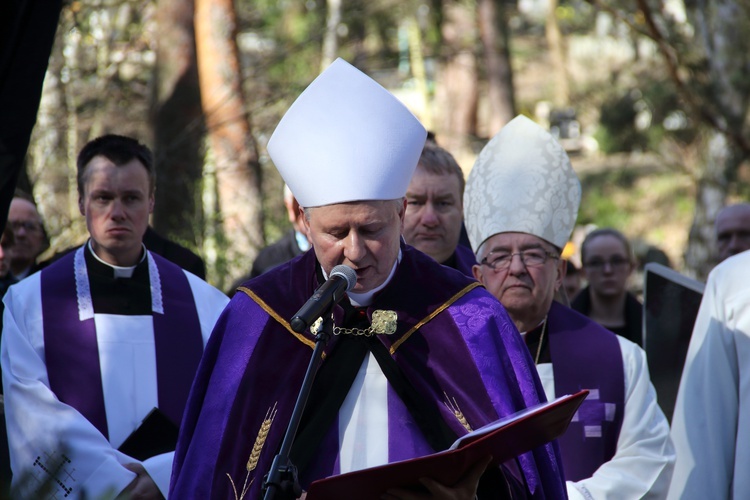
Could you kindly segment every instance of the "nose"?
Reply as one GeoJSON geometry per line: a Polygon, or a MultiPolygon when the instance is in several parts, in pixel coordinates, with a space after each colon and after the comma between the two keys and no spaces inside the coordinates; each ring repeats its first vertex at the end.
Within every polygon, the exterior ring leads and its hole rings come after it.
{"type": "Polygon", "coordinates": [[[362,260],[366,254],[366,250],[364,241],[356,231],[351,231],[344,241],[344,257],[354,264],[356,264],[362,260]]]}
{"type": "Polygon", "coordinates": [[[435,209],[434,205],[431,203],[425,203],[422,214],[422,224],[428,227],[433,227],[438,226],[439,222],[435,209]]]}
{"type": "Polygon", "coordinates": [[[123,219],[125,214],[123,204],[120,200],[116,199],[112,201],[112,202],[110,215],[112,219],[119,220],[123,219]]]}
{"type": "Polygon", "coordinates": [[[510,264],[508,270],[509,274],[517,276],[518,275],[526,274],[527,270],[525,264],[524,264],[520,253],[512,252],[510,264]]]}

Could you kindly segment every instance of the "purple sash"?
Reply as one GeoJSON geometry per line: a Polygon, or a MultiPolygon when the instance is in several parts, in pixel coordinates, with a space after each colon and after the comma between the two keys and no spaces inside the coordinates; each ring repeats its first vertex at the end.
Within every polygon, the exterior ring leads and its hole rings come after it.
{"type": "MultiPolygon", "coordinates": [[[[77,290],[76,273],[86,273],[85,269],[75,269],[75,255],[84,250],[80,249],[63,257],[57,262],[41,271],[42,310],[44,327],[45,359],[50,387],[59,400],[75,408],[107,438],[108,432],[95,324],[89,291],[77,290]]],[[[157,255],[149,254],[156,266],[150,266],[149,275],[155,267],[159,276],[150,276],[151,282],[152,303],[158,307],[152,312],[157,369],[158,407],[179,426],[190,388],[203,350],[203,344],[199,320],[191,288],[183,271],[157,255]]],[[[81,274],[79,284],[86,283],[81,274]]]]}
{"type": "Polygon", "coordinates": [[[583,402],[564,435],[558,439],[566,481],[576,481],[591,477],[598,468],[614,456],[622,423],[625,400],[625,386],[622,356],[618,340],[614,334],[582,315],[553,301],[547,320],[556,396],[571,394],[585,388],[591,391],[587,399],[583,402]]]}

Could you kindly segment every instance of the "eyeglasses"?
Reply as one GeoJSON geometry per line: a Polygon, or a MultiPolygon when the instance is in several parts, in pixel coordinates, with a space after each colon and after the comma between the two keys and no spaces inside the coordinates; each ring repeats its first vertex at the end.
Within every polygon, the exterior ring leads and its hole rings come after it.
{"type": "Polygon", "coordinates": [[[17,220],[11,221],[9,220],[7,224],[14,232],[18,231],[22,228],[29,232],[37,232],[41,230],[41,224],[37,222],[31,221],[25,221],[17,220]]]}
{"type": "Polygon", "coordinates": [[[513,256],[518,255],[523,263],[525,267],[537,267],[542,265],[550,258],[559,260],[559,256],[541,249],[531,249],[525,251],[512,253],[504,252],[491,252],[479,263],[491,268],[495,271],[503,271],[509,269],[512,262],[513,256]]]}
{"type": "Polygon", "coordinates": [[[598,259],[593,259],[585,263],[584,262],[584,267],[589,270],[594,271],[599,271],[604,270],[607,265],[613,270],[620,271],[625,269],[628,265],[630,263],[628,259],[622,257],[614,256],[610,260],[598,259]]]}

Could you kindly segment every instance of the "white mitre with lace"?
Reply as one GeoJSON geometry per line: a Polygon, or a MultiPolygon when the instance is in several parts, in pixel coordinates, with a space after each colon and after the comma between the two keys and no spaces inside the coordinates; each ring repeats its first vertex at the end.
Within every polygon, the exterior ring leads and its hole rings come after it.
{"type": "Polygon", "coordinates": [[[519,115],[507,124],[482,149],[467,179],[464,197],[464,217],[469,239],[475,253],[488,238],[496,234],[508,232],[520,232],[535,235],[562,249],[570,237],[576,221],[581,198],[581,185],[561,144],[547,131],[526,117],[519,115]]]}
{"type": "Polygon", "coordinates": [[[372,79],[342,59],[337,59],[306,88],[283,117],[269,141],[267,149],[275,165],[302,207],[313,207],[353,201],[397,199],[403,197],[417,164],[426,139],[426,130],[417,119],[398,99],[372,79]]]}

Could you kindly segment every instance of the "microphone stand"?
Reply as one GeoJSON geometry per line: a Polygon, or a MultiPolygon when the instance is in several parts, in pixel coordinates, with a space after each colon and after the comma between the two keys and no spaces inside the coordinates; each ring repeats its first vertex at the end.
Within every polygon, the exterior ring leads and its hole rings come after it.
{"type": "Polygon", "coordinates": [[[266,476],[263,487],[265,491],[264,500],[294,500],[301,496],[302,491],[298,478],[298,470],[290,461],[289,455],[316,375],[322,361],[322,355],[333,331],[333,319],[332,315],[333,303],[322,316],[323,320],[322,326],[316,336],[316,341],[312,356],[310,361],[284,437],[278,454],[274,458],[269,472],[266,476]]]}

